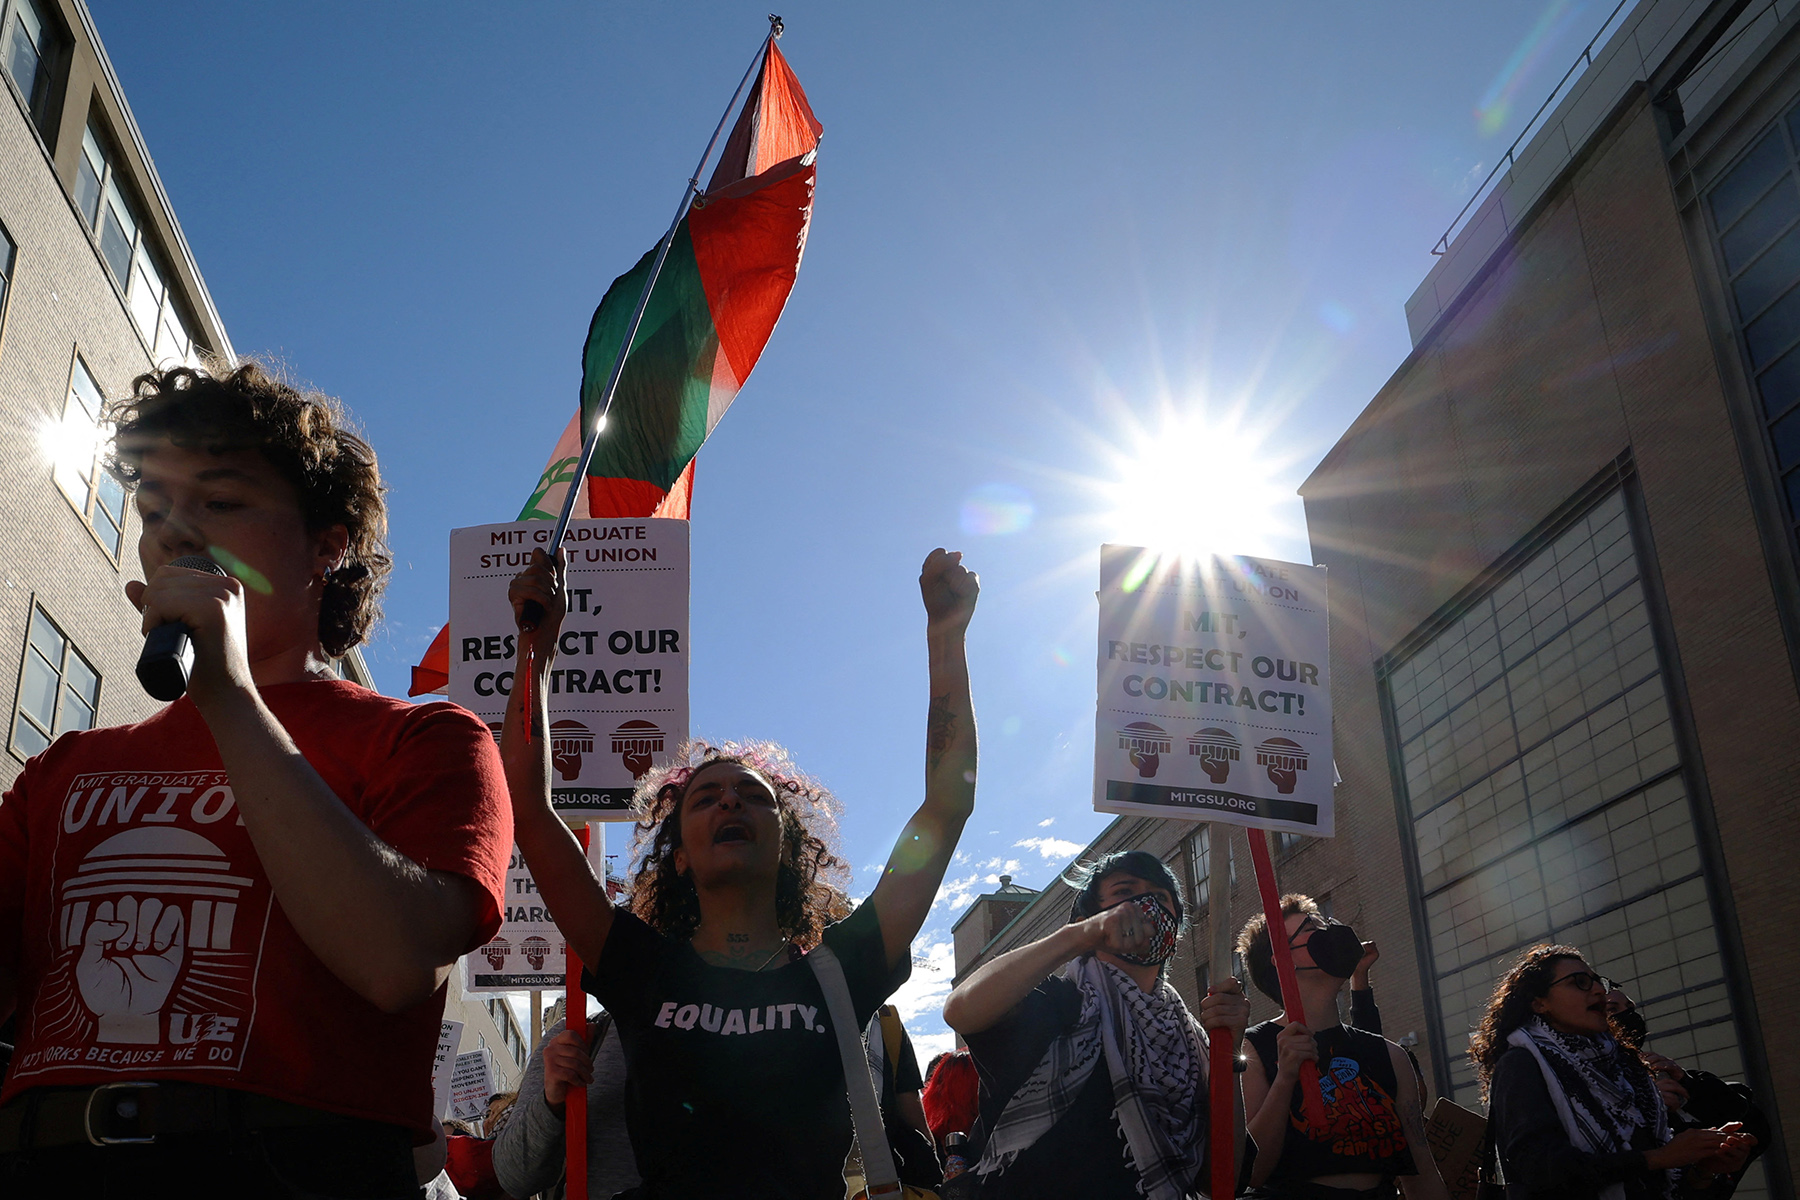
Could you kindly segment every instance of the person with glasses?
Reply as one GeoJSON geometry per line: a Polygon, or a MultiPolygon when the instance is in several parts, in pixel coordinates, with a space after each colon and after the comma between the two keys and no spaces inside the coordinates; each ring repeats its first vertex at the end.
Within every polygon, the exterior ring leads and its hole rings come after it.
{"type": "MultiPolygon", "coordinates": [[[[1403,1049],[1380,1035],[1340,1022],[1338,1001],[1364,955],[1363,944],[1349,925],[1327,919],[1311,897],[1293,894],[1281,898],[1286,932],[1305,1020],[1288,1023],[1280,1014],[1245,1031],[1245,1054],[1251,1065],[1243,1080],[1248,1132],[1256,1147],[1248,1171],[1256,1195],[1304,1200],[1387,1200],[1398,1185],[1409,1200],[1447,1200],[1426,1137],[1419,1080],[1403,1049]],[[1317,1126],[1307,1120],[1301,1084],[1302,1064],[1317,1063],[1325,1123],[1317,1126]]],[[[1283,998],[1265,918],[1259,913],[1241,931],[1236,945],[1257,988],[1279,1005],[1283,998]]]]}
{"type": "Polygon", "coordinates": [[[1617,986],[1590,968],[1579,949],[1565,945],[1539,945],[1525,952],[1501,980],[1470,1043],[1470,1054],[1489,1106],[1489,1130],[1509,1200],[1647,1200],[1722,1191],[1743,1166],[1756,1141],[1736,1123],[1673,1132],[1664,1100],[1640,1057],[1616,1038],[1608,1024],[1609,995],[1617,986]]]}

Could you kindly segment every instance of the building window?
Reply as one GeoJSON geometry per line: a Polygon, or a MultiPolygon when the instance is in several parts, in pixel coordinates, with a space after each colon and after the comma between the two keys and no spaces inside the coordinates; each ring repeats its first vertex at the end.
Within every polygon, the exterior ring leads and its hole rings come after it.
{"type": "Polygon", "coordinates": [[[103,467],[102,453],[106,439],[101,391],[83,362],[76,357],[54,452],[54,476],[59,487],[92,529],[111,557],[117,559],[122,545],[126,495],[123,485],[103,467]]]}
{"type": "Polygon", "coordinates": [[[504,1048],[518,1067],[524,1068],[528,1055],[528,1049],[509,1004],[504,998],[494,997],[486,1000],[485,1004],[501,1036],[504,1048]]]}
{"type": "Polygon", "coordinates": [[[1781,117],[1707,193],[1706,203],[1738,330],[1754,384],[1766,435],[1765,444],[1785,496],[1790,529],[1800,518],[1800,285],[1800,156],[1800,106],[1781,117]]]}
{"type": "Polygon", "coordinates": [[[1273,857],[1280,858],[1285,857],[1297,850],[1303,842],[1303,835],[1284,831],[1273,831],[1269,836],[1269,842],[1273,857]]]}
{"type": "Polygon", "coordinates": [[[1437,1060],[1448,1065],[1453,1100],[1473,1107],[1478,1096],[1466,1044],[1504,967],[1528,946],[1548,940],[1580,946],[1598,970],[1623,982],[1648,1017],[1658,1052],[1729,1076],[1742,1069],[1723,962],[1622,490],[1615,490],[1551,540],[1427,644],[1381,672],[1403,777],[1401,790],[1429,938],[1425,960],[1443,1022],[1437,1060]]]}
{"type": "Polygon", "coordinates": [[[47,18],[39,0],[0,0],[0,65],[24,98],[35,124],[44,132],[52,105],[52,84],[59,43],[55,27],[47,18]]]}
{"type": "Polygon", "coordinates": [[[12,749],[25,758],[42,752],[61,732],[90,729],[95,725],[100,677],[93,667],[34,602],[22,668],[11,741],[12,749]]]}
{"type": "Polygon", "coordinates": [[[77,164],[76,204],[97,237],[102,257],[127,299],[127,307],[144,341],[153,348],[153,357],[161,366],[192,359],[192,341],[158,261],[158,256],[115,169],[116,157],[108,151],[110,144],[91,121],[83,133],[82,154],[77,164]]]}
{"type": "MultiPolygon", "coordinates": [[[[1196,913],[1204,908],[1209,901],[1210,842],[1213,826],[1209,823],[1202,823],[1190,837],[1191,856],[1193,864],[1192,906],[1196,913]]],[[[1229,884],[1234,889],[1238,881],[1235,853],[1235,841],[1228,837],[1229,884]]]]}

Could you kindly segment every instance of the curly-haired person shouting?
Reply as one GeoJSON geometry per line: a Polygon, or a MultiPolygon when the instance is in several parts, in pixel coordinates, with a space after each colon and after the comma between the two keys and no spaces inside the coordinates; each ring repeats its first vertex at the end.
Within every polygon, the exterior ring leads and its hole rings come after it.
{"type": "MultiPolygon", "coordinates": [[[[977,599],[978,581],[955,554],[939,549],[926,558],[919,581],[926,611],[930,677],[924,802],[906,824],[871,897],[846,917],[848,869],[834,849],[836,801],[825,788],[798,771],[781,748],[766,744],[688,745],[638,784],[639,862],[629,912],[614,907],[550,803],[548,736],[521,737],[519,706],[509,706],[502,741],[520,848],[568,943],[587,967],[582,983],[610,1012],[627,1061],[626,1113],[643,1196],[650,1200],[725,1196],[837,1199],[844,1195],[843,1165],[853,1134],[840,1053],[819,983],[804,956],[823,941],[843,964],[859,1030],[910,972],[911,943],[930,907],[974,802],[976,743],[963,639],[977,599]]],[[[509,592],[517,615],[533,600],[547,615],[518,641],[537,657],[535,711],[545,711],[544,681],[566,607],[560,567],[539,551],[509,592]]]]}

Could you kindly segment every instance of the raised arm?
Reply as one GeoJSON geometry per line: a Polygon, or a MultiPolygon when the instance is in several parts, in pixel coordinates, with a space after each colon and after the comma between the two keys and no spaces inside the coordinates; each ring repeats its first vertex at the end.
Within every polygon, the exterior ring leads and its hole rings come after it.
{"type": "Polygon", "coordinates": [[[538,548],[531,563],[511,582],[509,597],[519,629],[515,662],[515,691],[503,721],[501,751],[513,810],[515,839],[530,868],[539,892],[568,943],[590,969],[596,965],[612,924],[613,909],[602,884],[595,876],[578,840],[552,809],[550,784],[551,754],[547,723],[548,678],[567,604],[562,566],[538,548]],[[523,676],[526,649],[533,653],[533,724],[529,742],[525,737],[518,682],[523,676]],[[534,600],[544,613],[533,629],[525,629],[524,605],[534,600]]]}
{"type": "Polygon", "coordinates": [[[1079,922],[1071,923],[1038,940],[1001,955],[982,965],[952,991],[944,1006],[944,1021],[961,1035],[977,1034],[999,1023],[1043,978],[1081,954],[1103,948],[1116,951],[1134,947],[1123,933],[1134,911],[1119,905],[1079,922]]]}
{"type": "Polygon", "coordinates": [[[977,760],[977,744],[964,642],[979,590],[978,577],[961,565],[961,553],[934,549],[923,564],[919,583],[927,615],[930,704],[927,717],[924,801],[903,830],[873,896],[890,967],[897,965],[911,953],[911,942],[927,915],[974,802],[977,760]]]}

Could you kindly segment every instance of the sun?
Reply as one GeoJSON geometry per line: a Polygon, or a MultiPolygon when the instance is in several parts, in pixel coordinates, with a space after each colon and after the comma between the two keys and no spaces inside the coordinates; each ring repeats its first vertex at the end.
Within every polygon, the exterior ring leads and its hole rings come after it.
{"type": "Polygon", "coordinates": [[[1094,480],[1099,510],[1096,518],[1105,541],[1148,547],[1166,554],[1277,556],[1294,550],[1294,541],[1303,537],[1293,479],[1295,457],[1278,452],[1270,443],[1271,431],[1247,425],[1240,413],[1177,412],[1166,408],[1152,426],[1133,421],[1120,442],[1106,448],[1106,477],[1094,480]]]}

